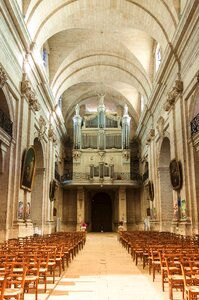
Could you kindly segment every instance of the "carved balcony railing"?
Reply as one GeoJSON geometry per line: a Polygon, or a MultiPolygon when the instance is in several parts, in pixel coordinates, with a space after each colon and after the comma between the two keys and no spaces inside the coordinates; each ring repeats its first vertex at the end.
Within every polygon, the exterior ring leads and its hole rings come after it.
{"type": "Polygon", "coordinates": [[[0,127],[7,133],[11,136],[12,136],[12,130],[13,124],[10,119],[6,116],[4,112],[0,109],[0,127]]]}
{"type": "Polygon", "coordinates": [[[129,182],[136,181],[139,185],[142,181],[142,178],[140,174],[133,174],[126,172],[114,172],[113,177],[107,176],[105,176],[102,178],[98,176],[94,176],[92,177],[91,178],[90,173],[86,173],[78,172],[79,173],[73,172],[65,174],[64,173],[61,177],[61,181],[63,184],[66,183],[68,184],[69,182],[72,184],[74,184],[78,182],[91,183],[99,183],[99,184],[103,182],[104,183],[110,184],[116,181],[119,182],[129,182]]]}
{"type": "Polygon", "coordinates": [[[193,135],[198,132],[199,132],[199,112],[190,123],[191,127],[191,135],[193,135]]]}

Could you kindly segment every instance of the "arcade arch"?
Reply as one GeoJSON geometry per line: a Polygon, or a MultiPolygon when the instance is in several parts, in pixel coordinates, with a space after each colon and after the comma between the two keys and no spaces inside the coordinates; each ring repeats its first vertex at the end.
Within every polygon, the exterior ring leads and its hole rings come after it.
{"type": "Polygon", "coordinates": [[[43,228],[44,212],[44,208],[43,210],[44,203],[43,199],[45,199],[44,194],[44,183],[45,173],[44,160],[44,156],[41,142],[37,137],[34,141],[34,147],[36,155],[36,168],[34,182],[32,191],[31,196],[31,205],[30,216],[32,220],[33,224],[33,226],[39,228],[37,229],[42,230],[43,228]]]}

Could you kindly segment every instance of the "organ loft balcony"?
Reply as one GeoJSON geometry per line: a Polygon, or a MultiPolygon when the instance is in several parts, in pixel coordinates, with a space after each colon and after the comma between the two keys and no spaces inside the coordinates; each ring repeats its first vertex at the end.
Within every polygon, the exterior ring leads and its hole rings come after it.
{"type": "Polygon", "coordinates": [[[61,180],[63,184],[80,185],[131,185],[140,186],[142,179],[139,173],[139,161],[137,161],[137,153],[138,149],[131,149],[130,136],[130,124],[131,118],[128,113],[128,108],[125,103],[123,114],[118,115],[117,113],[108,112],[104,103],[104,96],[101,95],[96,112],[85,112],[84,115],[80,115],[80,109],[77,104],[75,108],[75,114],[73,118],[73,146],[71,156],[71,163],[66,165],[64,174],[61,180]]]}

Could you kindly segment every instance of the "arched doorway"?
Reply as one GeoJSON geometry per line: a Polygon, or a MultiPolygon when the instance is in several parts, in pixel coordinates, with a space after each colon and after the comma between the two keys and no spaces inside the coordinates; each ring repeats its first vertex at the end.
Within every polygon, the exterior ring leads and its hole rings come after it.
{"type": "Polygon", "coordinates": [[[173,217],[173,194],[170,179],[169,166],[171,159],[170,145],[170,141],[166,136],[163,140],[161,147],[159,161],[159,167],[160,189],[160,231],[169,231],[172,223],[173,217]]]}
{"type": "Polygon", "coordinates": [[[91,208],[91,213],[92,231],[95,232],[111,232],[112,230],[112,202],[110,197],[107,193],[101,192],[96,194],[95,194],[91,202],[92,203],[91,208]]]}

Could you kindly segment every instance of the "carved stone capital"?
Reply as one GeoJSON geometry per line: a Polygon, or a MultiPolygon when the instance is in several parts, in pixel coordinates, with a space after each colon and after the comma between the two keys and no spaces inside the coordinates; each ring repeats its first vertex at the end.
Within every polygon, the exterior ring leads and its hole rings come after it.
{"type": "Polygon", "coordinates": [[[56,135],[53,128],[52,129],[52,125],[50,125],[48,132],[48,136],[49,140],[50,140],[54,143],[56,143],[57,139],[56,135]]]}
{"type": "Polygon", "coordinates": [[[0,67],[0,87],[2,88],[7,80],[7,76],[5,72],[5,71],[1,65],[0,67]]]}
{"type": "Polygon", "coordinates": [[[164,107],[165,111],[167,111],[172,107],[175,102],[177,97],[182,93],[183,89],[183,82],[179,79],[175,81],[175,84],[169,92],[167,96],[167,99],[165,103],[164,102],[164,107]]]}
{"type": "Polygon", "coordinates": [[[39,120],[38,124],[39,122],[38,135],[39,139],[43,139],[47,128],[46,126],[46,122],[44,118],[41,116],[40,116],[39,120]]]}
{"type": "Polygon", "coordinates": [[[167,101],[166,101],[163,106],[163,107],[165,111],[169,111],[171,107],[171,104],[167,101]]]}
{"type": "Polygon", "coordinates": [[[148,145],[150,143],[152,139],[155,135],[155,130],[154,129],[150,129],[146,139],[146,144],[148,145]]]}
{"type": "Polygon", "coordinates": [[[33,90],[32,89],[31,85],[29,80],[27,80],[26,75],[25,73],[23,76],[23,79],[21,83],[21,91],[22,95],[23,95],[28,99],[30,107],[33,108],[34,111],[39,111],[40,109],[40,105],[33,90]]]}
{"type": "Polygon", "coordinates": [[[26,75],[25,73],[23,76],[23,78],[21,84],[21,93],[26,96],[28,97],[28,96],[31,91],[31,86],[29,80],[27,80],[26,75]]]}

